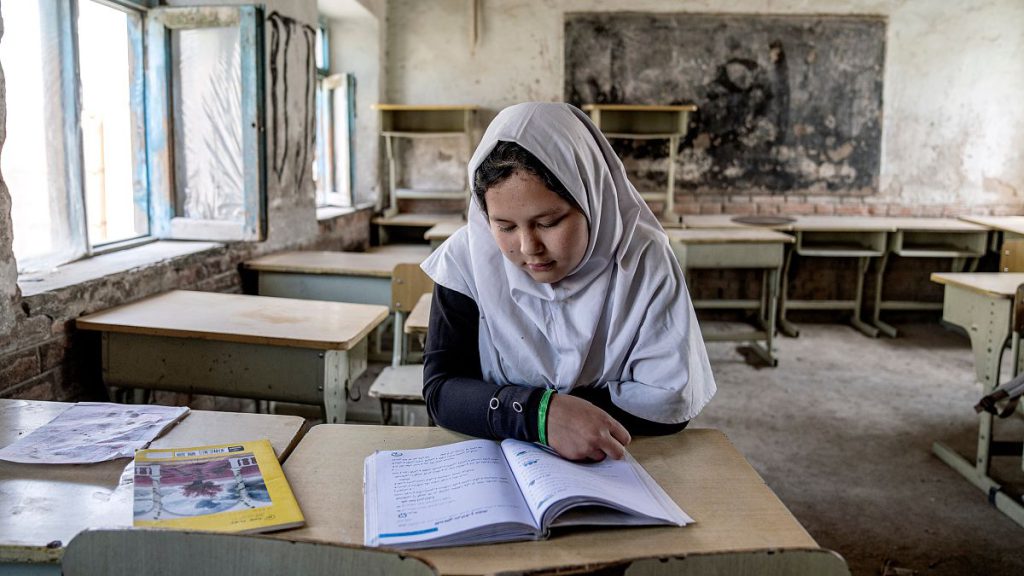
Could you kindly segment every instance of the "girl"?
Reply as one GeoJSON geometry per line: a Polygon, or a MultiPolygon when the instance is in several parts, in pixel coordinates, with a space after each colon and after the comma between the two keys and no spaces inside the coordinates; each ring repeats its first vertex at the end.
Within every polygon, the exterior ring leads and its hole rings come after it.
{"type": "Polygon", "coordinates": [[[621,163],[603,135],[581,111],[567,104],[525,103],[506,108],[490,124],[468,167],[473,190],[467,223],[424,262],[423,269],[435,282],[424,360],[424,396],[430,415],[439,425],[469,435],[501,439],[509,437],[546,444],[568,460],[621,458],[632,434],[664,434],[679,431],[702,409],[716,391],[706,352],[679,265],[657,220],[626,177],[621,163]]]}

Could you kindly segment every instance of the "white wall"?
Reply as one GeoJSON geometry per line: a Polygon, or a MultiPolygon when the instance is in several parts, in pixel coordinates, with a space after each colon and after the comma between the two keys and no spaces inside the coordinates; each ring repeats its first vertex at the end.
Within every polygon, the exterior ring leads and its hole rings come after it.
{"type": "Polygon", "coordinates": [[[469,44],[469,3],[463,0],[390,0],[388,23],[387,97],[392,102],[414,104],[461,103],[484,106],[481,122],[484,126],[498,109],[526,100],[557,101],[563,100],[564,64],[564,13],[606,11],[883,15],[888,18],[881,173],[879,199],[902,203],[944,204],[968,211],[983,211],[986,205],[1000,204],[1007,209],[1024,206],[1024,106],[1020,105],[1024,91],[1024,3],[1019,0],[737,0],[728,3],[688,0],[483,0],[482,5],[482,38],[476,47],[469,44]]]}
{"type": "Polygon", "coordinates": [[[355,124],[353,137],[354,157],[354,199],[356,203],[376,201],[380,190],[380,145],[378,113],[370,107],[374,104],[383,101],[382,73],[385,57],[382,47],[382,27],[375,15],[358,5],[341,16],[329,18],[329,30],[331,47],[331,73],[352,73],[356,79],[355,124]]]}

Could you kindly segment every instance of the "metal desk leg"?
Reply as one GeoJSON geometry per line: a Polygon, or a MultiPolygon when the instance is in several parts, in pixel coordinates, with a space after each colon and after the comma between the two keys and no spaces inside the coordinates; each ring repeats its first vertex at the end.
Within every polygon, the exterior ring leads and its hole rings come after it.
{"type": "Polygon", "coordinates": [[[767,313],[766,332],[766,344],[772,366],[778,366],[778,361],[774,344],[774,338],[776,329],[778,292],[779,290],[779,272],[777,268],[771,268],[766,271],[765,278],[764,290],[766,294],[766,301],[765,312],[767,313]]]}
{"type": "Polygon", "coordinates": [[[788,279],[794,250],[787,246],[785,254],[784,264],[781,276],[781,287],[779,297],[778,325],[782,333],[793,338],[799,336],[799,329],[793,324],[789,322],[786,316],[787,309],[788,289],[789,284],[788,279]]]}
{"type": "Polygon", "coordinates": [[[881,256],[876,274],[875,295],[872,324],[888,336],[893,337],[897,336],[898,330],[893,326],[881,320],[880,317],[883,287],[884,283],[884,275],[890,255],[888,250],[881,256]]]}
{"type": "Polygon", "coordinates": [[[404,355],[404,313],[399,310],[395,310],[394,316],[393,335],[393,344],[392,367],[398,367],[403,363],[404,355]]]}
{"type": "Polygon", "coordinates": [[[857,286],[854,304],[854,311],[851,320],[852,325],[866,335],[873,337],[877,337],[879,333],[878,329],[863,322],[860,318],[863,300],[864,284],[864,280],[870,261],[870,257],[863,256],[858,258],[858,263],[857,286]]]}
{"type": "MultiPolygon", "coordinates": [[[[947,286],[944,311],[944,319],[967,329],[975,359],[976,378],[982,385],[985,394],[998,386],[1001,360],[1006,341],[1010,334],[1011,300],[999,300],[947,286]]],[[[1024,527],[1024,506],[1001,491],[1001,485],[988,475],[991,458],[993,419],[991,414],[984,412],[979,415],[979,428],[976,454],[973,464],[942,442],[935,442],[931,450],[941,460],[955,470],[988,495],[990,503],[1020,525],[1024,527]]],[[[1013,349],[1019,350],[1019,343],[1013,349]]]]}

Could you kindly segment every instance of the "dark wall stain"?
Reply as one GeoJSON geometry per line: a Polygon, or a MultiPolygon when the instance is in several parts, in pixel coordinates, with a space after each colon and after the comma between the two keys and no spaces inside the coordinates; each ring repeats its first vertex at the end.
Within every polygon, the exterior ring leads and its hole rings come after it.
{"type": "MultiPolygon", "coordinates": [[[[700,110],[691,116],[689,133],[680,146],[676,190],[726,194],[804,192],[808,193],[869,194],[877,191],[880,166],[882,96],[886,25],[884,19],[871,17],[589,13],[565,15],[565,97],[570,103],[697,104],[700,110]]],[[[664,141],[614,140],[613,144],[629,167],[639,173],[643,189],[664,186],[665,174],[654,162],[666,154],[664,141]]]]}
{"type": "Polygon", "coordinates": [[[271,119],[272,169],[279,182],[283,182],[286,165],[292,160],[292,174],[296,188],[300,187],[310,169],[308,162],[310,151],[314,144],[315,130],[315,98],[314,83],[316,79],[314,54],[315,44],[315,31],[313,27],[275,12],[270,13],[267,18],[271,28],[270,82],[271,98],[270,107],[271,119]],[[289,133],[291,126],[288,77],[289,61],[294,59],[301,62],[305,70],[302,107],[304,114],[301,120],[302,132],[301,139],[293,153],[289,155],[290,142],[289,133]],[[301,33],[303,42],[292,45],[292,36],[301,33]]]}

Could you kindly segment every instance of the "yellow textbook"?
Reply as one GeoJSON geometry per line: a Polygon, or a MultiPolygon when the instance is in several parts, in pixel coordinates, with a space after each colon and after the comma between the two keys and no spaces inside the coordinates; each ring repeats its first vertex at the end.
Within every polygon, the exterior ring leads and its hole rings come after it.
{"type": "Polygon", "coordinates": [[[225,532],[254,533],[302,526],[304,519],[269,440],[188,448],[138,450],[135,455],[134,472],[134,525],[138,527],[158,527],[225,532]]]}

